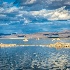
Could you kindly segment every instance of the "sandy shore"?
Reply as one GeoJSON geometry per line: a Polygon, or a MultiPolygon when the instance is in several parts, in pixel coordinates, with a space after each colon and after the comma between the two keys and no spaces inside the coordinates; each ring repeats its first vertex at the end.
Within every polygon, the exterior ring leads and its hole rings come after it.
{"type": "Polygon", "coordinates": [[[70,48],[70,43],[65,43],[57,42],[53,44],[47,44],[41,45],[43,44],[39,45],[30,45],[26,44],[28,45],[20,44],[21,45],[15,44],[0,44],[0,46],[1,48],[6,47],[13,47],[20,46],[18,47],[22,46],[26,47],[27,45],[27,47],[30,46],[36,46],[47,47],[59,49],[64,48],[70,48]]]}

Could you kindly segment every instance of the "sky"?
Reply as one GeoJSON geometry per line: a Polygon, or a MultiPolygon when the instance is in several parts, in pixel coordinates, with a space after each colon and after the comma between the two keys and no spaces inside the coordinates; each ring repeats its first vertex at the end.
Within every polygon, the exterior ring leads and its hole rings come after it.
{"type": "Polygon", "coordinates": [[[26,19],[35,21],[38,20],[39,22],[40,18],[42,20],[51,20],[49,21],[54,20],[70,20],[70,9],[69,11],[70,8],[67,6],[70,6],[69,2],[70,4],[70,0],[4,0],[2,4],[0,6],[1,6],[0,13],[2,13],[1,16],[2,17],[5,19],[7,15],[7,19],[8,17],[10,21],[11,20],[14,20],[12,21],[17,20],[22,20],[22,19],[26,20],[26,19]],[[9,13],[11,16],[9,17],[9,13]],[[12,18],[13,15],[14,18],[12,18]]]}
{"type": "Polygon", "coordinates": [[[43,8],[50,9],[56,9],[61,7],[66,6],[67,10],[68,9],[70,8],[70,0],[0,0],[2,1],[10,3],[13,2],[15,4],[19,4],[21,6],[34,7],[30,10],[39,10],[43,8]],[[37,7],[40,6],[39,8],[37,7]],[[33,9],[34,8],[36,9],[33,9]]]}
{"type": "Polygon", "coordinates": [[[2,0],[2,1],[11,3],[12,2],[16,1],[14,0],[2,0]]]}
{"type": "MultiPolygon", "coordinates": [[[[55,29],[54,27],[53,30],[58,28],[60,30],[66,29],[69,30],[70,22],[70,0],[0,0],[0,23],[1,27],[0,28],[4,29],[2,30],[0,30],[0,34],[1,32],[5,32],[5,30],[7,31],[8,29],[8,32],[12,32],[12,31],[16,32],[17,31],[19,33],[20,31],[20,33],[24,32],[23,28],[15,27],[16,26],[23,25],[27,24],[27,26],[23,27],[27,29],[26,27],[28,26],[31,31],[29,32],[31,32],[33,27],[31,26],[34,26],[35,25],[35,26],[35,28],[38,27],[39,31],[38,29],[38,33],[40,31],[49,31],[48,27],[52,29],[52,28],[54,24],[55,29]],[[11,26],[7,28],[6,27],[5,29],[5,25],[11,26]],[[47,25],[45,28],[45,24],[47,25]],[[40,25],[43,24],[43,26],[40,25]],[[39,25],[36,25],[35,24],[37,24],[39,25]],[[50,23],[51,21],[51,25],[50,23]],[[63,24],[64,22],[64,26],[63,24]],[[34,24],[32,25],[30,24],[34,24]],[[16,31],[14,30],[16,29],[16,31]],[[58,26],[60,27],[57,27],[58,26]]],[[[28,32],[28,30],[24,31],[27,32],[28,32]]]]}
{"type": "Polygon", "coordinates": [[[68,10],[70,7],[70,0],[3,0],[1,1],[10,2],[8,3],[13,2],[16,4],[20,4],[20,6],[26,6],[30,7],[38,5],[37,6],[38,8],[38,6],[48,9],[54,9],[59,8],[63,6],[67,6],[66,7],[68,10]]]}

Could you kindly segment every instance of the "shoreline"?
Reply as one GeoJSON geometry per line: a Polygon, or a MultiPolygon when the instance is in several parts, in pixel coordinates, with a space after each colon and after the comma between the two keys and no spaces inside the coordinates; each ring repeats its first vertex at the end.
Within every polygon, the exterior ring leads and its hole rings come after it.
{"type": "Polygon", "coordinates": [[[0,39],[4,39],[2,38],[6,39],[4,38],[8,39],[6,38],[11,39],[23,39],[21,38],[26,39],[24,38],[28,39],[32,39],[45,38],[70,38],[70,31],[64,31],[60,32],[41,32],[29,34],[15,34],[17,33],[13,34],[0,34],[0,39]]]}
{"type": "Polygon", "coordinates": [[[38,46],[43,47],[54,48],[59,49],[63,48],[70,49],[70,43],[57,42],[55,43],[51,44],[53,43],[47,44],[32,44],[34,45],[28,44],[6,44],[2,43],[0,44],[0,48],[4,48],[13,47],[19,47],[17,46],[21,47],[19,46],[26,47],[33,46],[37,47],[38,46]]]}

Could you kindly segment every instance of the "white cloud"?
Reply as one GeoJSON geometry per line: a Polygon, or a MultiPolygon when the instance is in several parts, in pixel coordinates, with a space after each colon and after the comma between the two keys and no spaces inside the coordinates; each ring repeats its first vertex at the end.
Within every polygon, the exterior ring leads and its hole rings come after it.
{"type": "Polygon", "coordinates": [[[4,8],[0,8],[0,12],[1,14],[4,10],[4,8]]]}
{"type": "Polygon", "coordinates": [[[70,5],[70,0],[68,0],[64,2],[64,4],[69,5],[70,5]]]}
{"type": "Polygon", "coordinates": [[[9,8],[4,12],[9,13],[10,13],[18,11],[18,8],[14,6],[14,7],[9,8]]]}
{"type": "Polygon", "coordinates": [[[27,4],[32,4],[36,2],[36,0],[28,0],[24,3],[27,4]]]}
{"type": "Polygon", "coordinates": [[[2,18],[6,17],[6,15],[2,14],[0,14],[1,19],[2,18]]]}
{"type": "MultiPolygon", "coordinates": [[[[38,22],[42,20],[43,21],[44,20],[48,21],[46,20],[54,20],[52,21],[57,20],[70,20],[70,11],[66,10],[65,11],[65,6],[54,10],[48,10],[44,9],[37,11],[24,11],[24,8],[20,7],[12,6],[8,7],[4,8],[6,7],[1,7],[0,10],[0,20],[2,18],[4,20],[10,21],[15,22],[13,21],[17,22],[17,21],[25,23],[29,23],[34,21],[38,22]]],[[[4,4],[6,4],[5,2],[4,4]]]]}
{"type": "Polygon", "coordinates": [[[54,10],[45,10],[45,9],[38,11],[31,11],[32,15],[38,17],[42,17],[49,20],[70,20],[70,11],[63,9],[66,7],[61,7],[61,8],[54,10]]]}

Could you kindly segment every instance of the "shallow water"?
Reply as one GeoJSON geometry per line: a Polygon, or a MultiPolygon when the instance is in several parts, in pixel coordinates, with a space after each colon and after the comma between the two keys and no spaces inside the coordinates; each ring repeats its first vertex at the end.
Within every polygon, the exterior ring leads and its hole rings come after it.
{"type": "Polygon", "coordinates": [[[42,39],[44,38],[38,40],[36,39],[27,39],[29,40],[25,42],[24,40],[23,42],[24,38],[19,39],[21,38],[17,39],[0,39],[0,43],[9,44],[26,44],[33,45],[31,44],[36,45],[41,44],[39,45],[43,44],[41,45],[45,44],[49,44],[58,42],[69,43],[70,43],[70,38],[59,38],[61,39],[57,38],[46,38],[42,39]]]}

